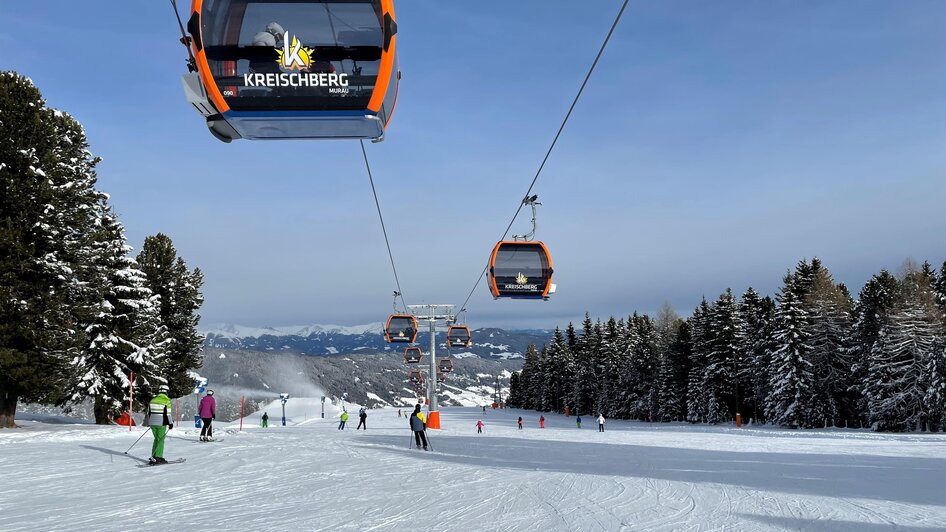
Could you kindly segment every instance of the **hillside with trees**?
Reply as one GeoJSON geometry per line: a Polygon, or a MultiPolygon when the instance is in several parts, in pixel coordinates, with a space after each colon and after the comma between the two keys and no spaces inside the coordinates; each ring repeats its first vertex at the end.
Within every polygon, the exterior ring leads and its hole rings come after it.
{"type": "Polygon", "coordinates": [[[530,346],[522,371],[512,375],[510,405],[543,411],[563,411],[566,406],[580,414],[658,422],[684,421],[713,424],[733,422],[738,412],[744,421],[794,428],[837,427],[869,427],[877,431],[943,431],[946,418],[946,263],[938,272],[928,263],[906,262],[897,277],[884,269],[867,281],[855,299],[844,284],[836,283],[820,259],[801,260],[786,276],[775,298],[763,297],[750,287],[738,299],[729,288],[712,302],[704,298],[688,318],[679,318],[668,305],[655,318],[640,314],[594,322],[587,315],[579,331],[571,324],[555,333],[541,349],[530,346]]]}

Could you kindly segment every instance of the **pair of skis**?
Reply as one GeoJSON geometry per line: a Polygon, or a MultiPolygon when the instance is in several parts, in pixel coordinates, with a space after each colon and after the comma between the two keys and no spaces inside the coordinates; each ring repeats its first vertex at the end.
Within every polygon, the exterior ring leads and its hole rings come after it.
{"type": "Polygon", "coordinates": [[[186,458],[179,458],[172,460],[168,460],[165,462],[149,462],[137,465],[140,468],[151,467],[183,463],[186,461],[186,458]]]}

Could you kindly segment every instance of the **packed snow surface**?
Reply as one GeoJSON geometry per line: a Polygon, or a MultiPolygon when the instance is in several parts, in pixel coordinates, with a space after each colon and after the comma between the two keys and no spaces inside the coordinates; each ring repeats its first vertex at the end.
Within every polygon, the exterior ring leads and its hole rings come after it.
{"type": "Polygon", "coordinates": [[[407,422],[394,407],[368,411],[368,431],[355,431],[357,405],[349,405],[349,429],[337,431],[339,409],[327,402],[324,421],[319,399],[291,398],[287,405],[287,427],[280,426],[281,406],[278,401],[267,406],[271,428],[261,429],[258,413],[245,419],[241,433],[238,422],[218,424],[216,443],[199,443],[193,423],[170,431],[165,457],[187,457],[187,463],[137,469],[150,452],[150,433],[127,455],[123,454],[143,430],[69,423],[69,418],[34,416],[18,419],[21,429],[0,430],[0,530],[463,530],[846,530],[869,531],[946,529],[946,436],[937,434],[897,435],[841,430],[792,431],[769,428],[714,427],[608,421],[602,434],[592,416],[584,416],[581,430],[572,418],[546,413],[546,429],[538,429],[538,412],[449,407],[442,412],[444,431],[430,431],[433,452],[410,449],[407,422]],[[476,435],[475,424],[482,418],[485,433],[476,435]],[[525,430],[515,429],[518,415],[524,417],[525,430]]]}

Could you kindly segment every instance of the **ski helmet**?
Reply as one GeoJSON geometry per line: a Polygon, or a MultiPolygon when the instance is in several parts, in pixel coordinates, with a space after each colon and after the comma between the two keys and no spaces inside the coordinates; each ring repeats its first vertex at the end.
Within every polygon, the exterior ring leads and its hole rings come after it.
{"type": "Polygon", "coordinates": [[[161,393],[165,393],[169,392],[169,388],[167,385],[163,384],[158,387],[158,392],[161,393]]]}
{"type": "Polygon", "coordinates": [[[214,391],[212,390],[208,390],[207,393],[208,396],[210,396],[214,395],[214,391]]]}

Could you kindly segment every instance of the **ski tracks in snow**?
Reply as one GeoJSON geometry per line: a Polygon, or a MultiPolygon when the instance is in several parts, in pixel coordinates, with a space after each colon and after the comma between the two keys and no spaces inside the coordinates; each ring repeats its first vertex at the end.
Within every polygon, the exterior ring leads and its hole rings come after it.
{"type": "Polygon", "coordinates": [[[575,429],[573,421],[548,413],[546,429],[515,430],[517,412],[489,413],[453,407],[442,412],[444,431],[430,433],[434,452],[411,449],[405,421],[390,409],[371,412],[371,431],[336,430],[335,420],[315,420],[300,426],[228,431],[226,441],[205,445],[188,445],[180,438],[197,438],[194,429],[175,430],[166,447],[167,458],[186,457],[188,462],[168,468],[134,468],[150,452],[151,440],[147,434],[129,456],[122,453],[142,432],[90,427],[30,426],[28,439],[21,433],[0,432],[0,530],[150,530],[204,528],[255,530],[395,531],[403,529],[480,531],[747,530],[932,530],[946,526],[946,439],[823,432],[811,434],[762,430],[744,432],[609,421],[608,433],[575,429]],[[475,435],[475,420],[482,417],[487,425],[485,434],[475,435]]]}

